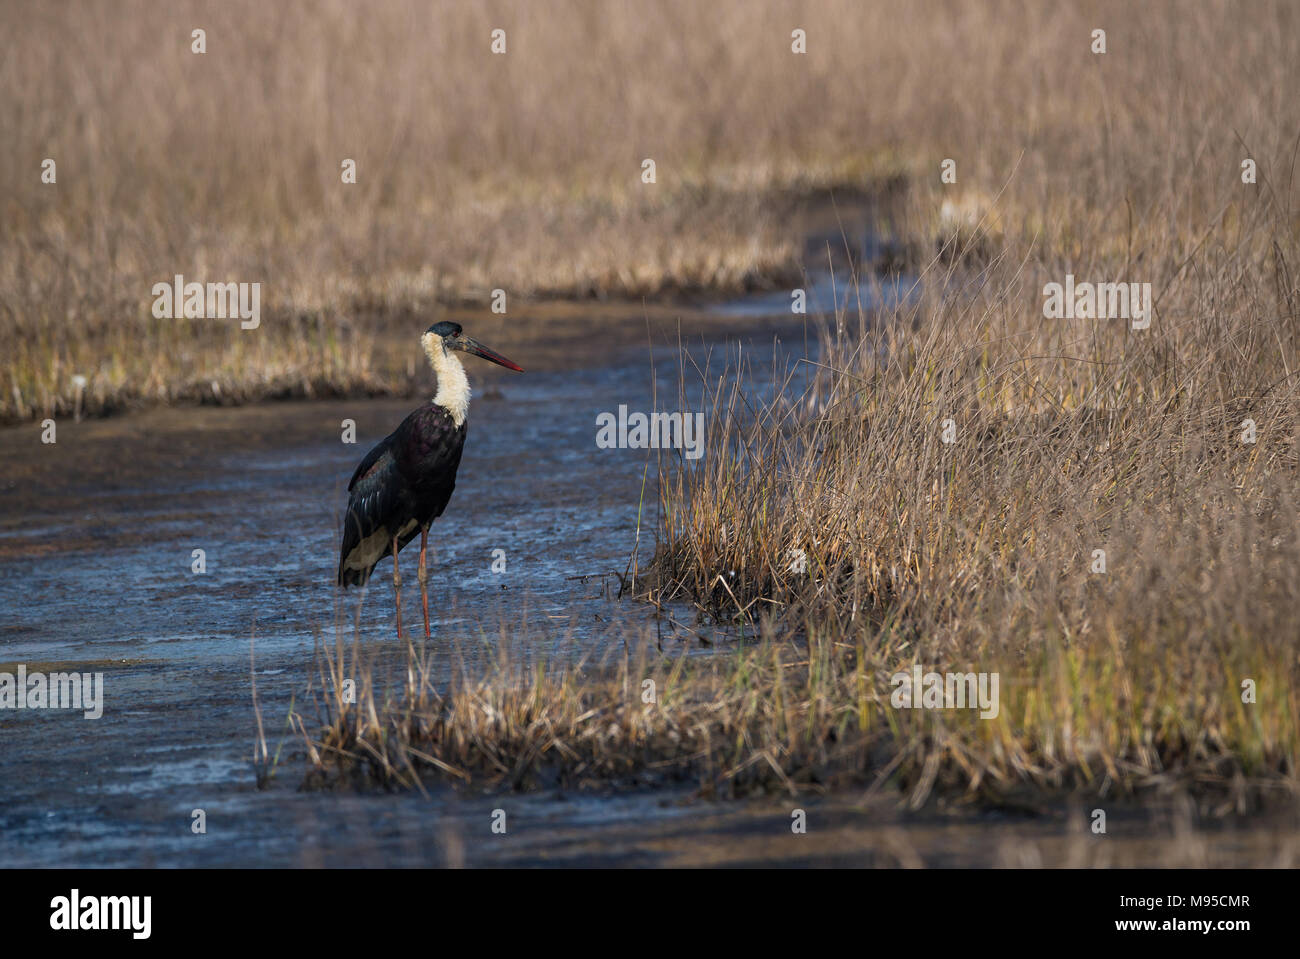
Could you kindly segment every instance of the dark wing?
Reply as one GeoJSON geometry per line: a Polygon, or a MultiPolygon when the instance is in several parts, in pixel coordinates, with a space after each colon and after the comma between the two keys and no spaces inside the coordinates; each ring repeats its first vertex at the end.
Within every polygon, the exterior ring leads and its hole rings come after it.
{"type": "Polygon", "coordinates": [[[364,585],[376,563],[391,551],[391,543],[385,535],[382,542],[374,538],[374,534],[387,530],[397,521],[402,502],[403,479],[397,468],[393,453],[394,433],[376,445],[359,464],[348,485],[350,496],[345,520],[338,574],[338,585],[364,585]]]}
{"type": "Polygon", "coordinates": [[[394,442],[395,434],[390,434],[368,452],[355,470],[349,482],[347,489],[350,494],[359,480],[372,472],[381,458],[387,457],[391,462],[391,450],[394,442]]]}

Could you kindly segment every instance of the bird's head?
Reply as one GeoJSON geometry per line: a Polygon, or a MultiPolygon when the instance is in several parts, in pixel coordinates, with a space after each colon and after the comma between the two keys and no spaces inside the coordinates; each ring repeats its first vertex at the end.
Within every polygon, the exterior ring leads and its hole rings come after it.
{"type": "Polygon", "coordinates": [[[431,326],[422,336],[422,344],[427,354],[432,349],[440,348],[445,352],[460,351],[481,357],[513,371],[524,372],[521,367],[478,342],[463,334],[461,324],[449,321],[441,321],[431,326]]]}

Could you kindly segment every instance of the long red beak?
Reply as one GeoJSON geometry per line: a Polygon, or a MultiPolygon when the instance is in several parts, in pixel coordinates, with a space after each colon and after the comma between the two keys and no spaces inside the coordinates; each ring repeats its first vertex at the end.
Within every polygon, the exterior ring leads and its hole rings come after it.
{"type": "Polygon", "coordinates": [[[513,371],[524,372],[523,368],[497,353],[468,337],[461,336],[455,341],[461,350],[483,358],[513,371]]]}

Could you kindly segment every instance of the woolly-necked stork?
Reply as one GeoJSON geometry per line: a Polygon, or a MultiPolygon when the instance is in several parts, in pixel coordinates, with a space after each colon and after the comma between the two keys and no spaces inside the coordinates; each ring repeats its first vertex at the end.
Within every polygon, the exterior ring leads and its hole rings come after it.
{"type": "Polygon", "coordinates": [[[430,636],[428,608],[426,554],[429,526],[442,514],[452,494],[465,439],[470,390],[463,365],[454,353],[467,352],[517,372],[524,372],[519,366],[463,334],[461,325],[446,321],[432,325],[421,337],[421,345],[438,379],[434,399],[413,411],[390,435],[373,448],[357,467],[347,487],[350,495],[338,570],[339,586],[366,585],[377,563],[392,554],[399,639],[402,634],[398,552],[419,533],[421,541],[418,578],[420,582],[426,637],[430,636]]]}

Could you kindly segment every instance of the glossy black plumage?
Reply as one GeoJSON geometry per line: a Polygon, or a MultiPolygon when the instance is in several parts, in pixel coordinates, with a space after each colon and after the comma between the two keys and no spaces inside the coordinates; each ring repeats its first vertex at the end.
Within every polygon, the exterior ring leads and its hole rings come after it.
{"type": "Polygon", "coordinates": [[[431,402],[416,409],[392,433],[372,449],[354,472],[348,487],[350,497],[346,516],[337,578],[340,586],[365,585],[379,560],[392,554],[392,541],[397,538],[399,550],[442,514],[453,492],[466,434],[465,422],[457,426],[447,409],[431,402]]]}

